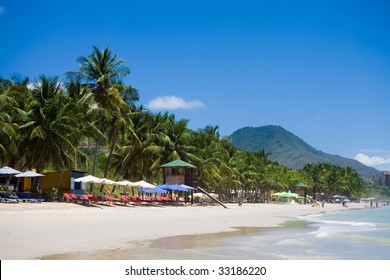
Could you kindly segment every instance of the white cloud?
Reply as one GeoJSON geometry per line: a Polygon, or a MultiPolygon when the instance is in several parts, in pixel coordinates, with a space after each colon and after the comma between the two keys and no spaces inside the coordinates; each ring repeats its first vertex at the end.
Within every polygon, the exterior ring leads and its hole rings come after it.
{"type": "Polygon", "coordinates": [[[356,160],[368,166],[374,167],[375,168],[379,170],[390,170],[390,158],[388,158],[381,156],[370,156],[362,153],[358,153],[354,158],[356,160]]]}
{"type": "Polygon", "coordinates": [[[203,103],[197,100],[191,101],[186,101],[183,99],[179,97],[173,96],[162,96],[154,99],[147,104],[146,107],[151,110],[167,110],[184,109],[188,109],[193,110],[204,107],[203,103]]]}

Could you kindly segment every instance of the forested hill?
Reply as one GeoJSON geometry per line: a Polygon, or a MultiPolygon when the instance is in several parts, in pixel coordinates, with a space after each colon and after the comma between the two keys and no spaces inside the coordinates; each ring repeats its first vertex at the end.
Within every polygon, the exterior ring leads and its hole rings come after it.
{"type": "Polygon", "coordinates": [[[292,133],[279,126],[269,125],[268,126],[256,127],[244,127],[234,132],[230,137],[234,146],[249,151],[255,151],[263,149],[268,154],[270,159],[277,162],[282,165],[295,169],[299,169],[308,163],[328,163],[343,167],[350,167],[354,169],[364,178],[369,179],[379,176],[380,172],[372,167],[369,167],[355,160],[346,158],[336,155],[327,154],[314,148],[292,133]]]}

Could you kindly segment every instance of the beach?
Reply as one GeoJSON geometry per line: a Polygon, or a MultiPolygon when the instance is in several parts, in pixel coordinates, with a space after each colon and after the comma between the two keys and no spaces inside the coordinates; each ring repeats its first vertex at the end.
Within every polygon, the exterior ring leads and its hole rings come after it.
{"type": "Polygon", "coordinates": [[[131,205],[127,206],[115,205],[84,206],[72,203],[59,203],[46,202],[38,203],[0,204],[0,260],[22,260],[39,259],[49,255],[68,254],[70,259],[73,253],[117,250],[131,243],[170,237],[203,234],[229,232],[236,231],[240,228],[264,228],[277,227],[289,220],[293,220],[297,217],[330,211],[336,211],[365,208],[365,203],[349,203],[347,207],[343,207],[339,204],[325,204],[325,208],[296,204],[244,204],[240,206],[236,204],[227,204],[228,209],[218,206],[198,206],[189,204],[180,206],[158,205],[131,205]]]}

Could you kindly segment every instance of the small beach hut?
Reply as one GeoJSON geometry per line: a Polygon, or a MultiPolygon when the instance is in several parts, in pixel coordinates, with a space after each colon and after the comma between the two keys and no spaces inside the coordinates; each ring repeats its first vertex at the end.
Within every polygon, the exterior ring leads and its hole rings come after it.
{"type": "Polygon", "coordinates": [[[163,168],[163,183],[173,185],[177,184],[180,185],[184,184],[191,187],[197,187],[198,181],[197,167],[189,163],[185,162],[181,160],[174,160],[174,161],[161,165],[160,168],[163,168]]]}
{"type": "Polygon", "coordinates": [[[76,182],[75,179],[82,177],[84,177],[85,172],[72,170],[73,171],[64,171],[61,176],[61,172],[53,172],[43,173],[44,177],[43,176],[41,180],[42,188],[42,192],[49,193],[53,192],[53,188],[56,189],[58,183],[60,180],[60,186],[58,190],[58,195],[62,195],[64,193],[69,193],[82,194],[86,187],[86,184],[81,182],[76,182]]]}

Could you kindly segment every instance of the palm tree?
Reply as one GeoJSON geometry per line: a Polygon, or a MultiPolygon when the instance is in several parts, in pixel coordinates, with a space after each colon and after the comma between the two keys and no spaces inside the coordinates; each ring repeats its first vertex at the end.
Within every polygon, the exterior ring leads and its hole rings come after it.
{"type": "Polygon", "coordinates": [[[29,121],[20,128],[25,137],[20,144],[23,149],[23,158],[25,158],[24,167],[29,169],[35,167],[39,173],[51,165],[60,169],[70,168],[73,159],[72,155],[76,152],[77,137],[74,137],[74,131],[78,121],[74,116],[72,111],[67,105],[68,103],[66,97],[63,93],[58,77],[50,79],[44,76],[40,76],[39,80],[36,80],[32,89],[33,99],[28,113],[29,121]]]}
{"type": "MultiPolygon", "coordinates": [[[[138,99],[138,93],[133,87],[124,85],[122,79],[130,74],[130,69],[124,64],[124,60],[118,59],[117,55],[113,55],[108,47],[101,51],[94,45],[92,52],[88,57],[80,56],[77,60],[80,67],[79,71],[68,72],[68,76],[72,78],[76,77],[76,79],[89,86],[93,95],[95,101],[98,107],[107,111],[105,114],[101,114],[98,118],[98,128],[103,131],[103,123],[105,123],[109,129],[110,135],[109,139],[110,145],[109,153],[104,174],[106,178],[112,155],[119,135],[118,133],[124,129],[125,121],[123,117],[130,109],[129,105],[134,105],[133,102],[138,99]]],[[[92,173],[94,176],[96,165],[96,161],[99,142],[96,138],[95,142],[94,161],[92,169],[92,173]]]]}
{"type": "Polygon", "coordinates": [[[21,79],[16,77],[6,81],[7,82],[2,81],[0,97],[0,152],[3,164],[7,164],[19,168],[21,163],[23,160],[22,156],[20,155],[21,147],[19,143],[22,137],[19,128],[27,121],[27,113],[31,100],[31,92],[28,88],[28,78],[21,79]]]}

